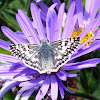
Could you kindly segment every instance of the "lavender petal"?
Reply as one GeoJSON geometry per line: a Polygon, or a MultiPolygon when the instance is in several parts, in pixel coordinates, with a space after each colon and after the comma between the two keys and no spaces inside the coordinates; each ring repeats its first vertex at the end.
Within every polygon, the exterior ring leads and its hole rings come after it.
{"type": "Polygon", "coordinates": [[[20,88],[21,87],[29,85],[33,85],[38,83],[42,80],[45,79],[45,75],[40,76],[39,78],[33,79],[34,80],[24,82],[19,84],[20,88]]]}
{"type": "Polygon", "coordinates": [[[48,90],[50,85],[50,81],[49,77],[50,79],[49,74],[45,80],[44,80],[43,84],[40,89],[38,93],[39,94],[37,94],[35,99],[38,100],[40,100],[44,97],[48,90]]]}
{"type": "Polygon", "coordinates": [[[36,31],[32,25],[32,23],[30,19],[28,17],[23,10],[19,9],[18,12],[18,13],[21,17],[29,30],[37,43],[39,43],[39,37],[36,31]]]}
{"type": "Polygon", "coordinates": [[[64,91],[61,85],[61,84],[58,83],[59,87],[60,94],[62,99],[64,99],[64,91]]]}
{"type": "Polygon", "coordinates": [[[19,99],[22,94],[22,93],[18,94],[17,94],[15,98],[15,100],[19,100],[19,99]]]}
{"type": "Polygon", "coordinates": [[[59,9],[61,5],[60,1],[58,0],[51,0],[54,2],[52,3],[57,3],[56,9],[59,10],[59,9]]]}
{"type": "Polygon", "coordinates": [[[51,96],[52,100],[57,100],[58,94],[58,83],[55,75],[51,75],[50,80],[51,78],[51,96]]]}
{"type": "Polygon", "coordinates": [[[34,89],[32,87],[31,89],[24,92],[22,96],[21,100],[28,100],[33,92],[34,92],[34,89]]]}
{"type": "Polygon", "coordinates": [[[30,68],[29,68],[26,66],[24,66],[24,69],[20,70],[19,69],[20,73],[18,74],[22,75],[20,74],[25,74],[28,75],[26,74],[30,75],[39,74],[39,72],[30,68]],[[29,72],[30,72],[30,73],[29,74],[29,72]]]}
{"type": "Polygon", "coordinates": [[[18,35],[17,37],[16,34],[10,29],[5,26],[2,26],[1,29],[6,36],[12,41],[16,44],[21,43],[23,42],[18,39],[18,35]]]}
{"type": "Polygon", "coordinates": [[[39,10],[41,19],[45,22],[46,22],[46,13],[44,12],[40,9],[39,10]]]}
{"type": "Polygon", "coordinates": [[[92,0],[91,4],[90,13],[90,23],[94,20],[97,13],[99,9],[100,5],[100,0],[92,0]]]}
{"type": "Polygon", "coordinates": [[[100,33],[100,29],[98,29],[96,35],[97,33],[97,37],[94,38],[96,39],[100,39],[100,35],[99,37],[100,33]]]}
{"type": "Polygon", "coordinates": [[[33,3],[31,3],[31,11],[32,17],[36,26],[35,26],[38,32],[40,39],[40,40],[45,38],[44,30],[40,16],[40,13],[38,9],[37,10],[37,6],[33,3]],[[39,13],[37,13],[38,11],[39,13]]]}
{"type": "Polygon", "coordinates": [[[70,19],[71,21],[74,13],[75,7],[75,2],[73,2],[70,6],[69,10],[68,11],[65,24],[62,36],[62,38],[67,38],[69,33],[68,32],[70,24],[70,19]]]}
{"type": "Polygon", "coordinates": [[[48,9],[48,7],[41,1],[40,1],[36,3],[40,4],[39,5],[43,10],[43,11],[47,13],[48,9]]]}
{"type": "Polygon", "coordinates": [[[22,43],[28,43],[28,41],[26,37],[23,32],[17,31],[15,33],[18,37],[19,35],[19,39],[20,39],[22,43]]]}
{"type": "Polygon", "coordinates": [[[61,73],[61,71],[58,71],[56,74],[61,80],[66,81],[66,77],[67,78],[65,74],[61,73]]]}
{"type": "Polygon", "coordinates": [[[7,50],[8,52],[9,50],[9,48],[8,47],[12,44],[10,43],[0,39],[0,47],[7,50]]]}
{"type": "Polygon", "coordinates": [[[75,14],[70,22],[71,22],[69,27],[67,37],[70,38],[72,36],[73,32],[77,19],[77,15],[75,14]]]}
{"type": "Polygon", "coordinates": [[[53,4],[48,10],[46,18],[46,27],[47,33],[47,37],[50,43],[51,42],[54,40],[53,35],[55,31],[56,21],[56,16],[57,18],[56,13],[54,9],[57,4],[53,4]]]}
{"type": "Polygon", "coordinates": [[[83,44],[79,45],[78,49],[76,50],[74,54],[77,53],[78,50],[84,49],[86,44],[92,40],[92,39],[97,37],[97,34],[94,34],[94,36],[85,42],[83,44]]]}
{"type": "Polygon", "coordinates": [[[58,14],[56,26],[55,28],[54,39],[57,40],[61,39],[62,30],[63,20],[64,13],[65,3],[62,3],[59,9],[58,14]],[[59,33],[59,34],[58,35],[58,33],[59,33]]]}
{"type": "Polygon", "coordinates": [[[96,23],[96,20],[91,23],[92,24],[87,25],[87,27],[83,30],[79,36],[81,39],[90,31],[91,31],[96,23]]]}
{"type": "Polygon", "coordinates": [[[76,7],[78,19],[78,23],[80,28],[84,26],[83,23],[83,9],[82,0],[75,0],[76,2],[76,7]]]}
{"type": "Polygon", "coordinates": [[[1,89],[0,92],[0,98],[2,99],[5,93],[10,89],[15,86],[19,84],[20,82],[13,81],[9,81],[8,83],[7,81],[1,89]]]}
{"type": "Polygon", "coordinates": [[[81,69],[85,68],[96,67],[97,64],[100,63],[100,58],[93,58],[95,59],[90,59],[85,61],[74,63],[67,64],[63,67],[60,69],[65,70],[74,70],[81,69]]]}
{"type": "Polygon", "coordinates": [[[21,88],[18,92],[18,94],[23,93],[23,92],[28,90],[33,89],[34,85],[29,85],[31,86],[25,86],[21,88]]]}
{"type": "Polygon", "coordinates": [[[61,74],[62,72],[65,76],[66,74],[66,77],[77,77],[77,74],[70,74],[66,72],[61,70],[61,74]]]}
{"type": "Polygon", "coordinates": [[[20,15],[19,14],[16,14],[16,19],[17,19],[17,21],[20,26],[24,34],[25,34],[26,37],[26,36],[29,42],[31,43],[39,43],[39,39],[38,36],[32,24],[32,22],[30,20],[27,16],[22,10],[19,10],[20,15]],[[23,20],[23,19],[25,19],[23,20]],[[21,16],[20,16],[21,15],[21,16]]]}
{"type": "Polygon", "coordinates": [[[21,61],[19,59],[13,56],[8,55],[4,54],[0,54],[0,61],[4,62],[15,63],[21,61]]]}
{"type": "Polygon", "coordinates": [[[77,53],[72,55],[71,59],[69,60],[71,60],[78,57],[88,53],[93,51],[94,50],[98,49],[100,46],[100,40],[98,40],[89,45],[89,47],[84,49],[77,53]]]}
{"type": "Polygon", "coordinates": [[[57,80],[60,86],[65,89],[68,93],[73,94],[76,92],[72,92],[66,88],[62,82],[58,77],[57,80]]]}
{"type": "Polygon", "coordinates": [[[9,71],[13,71],[23,66],[21,65],[23,64],[17,63],[15,63],[10,67],[9,71]]]}
{"type": "Polygon", "coordinates": [[[20,76],[15,78],[12,80],[19,81],[27,81],[33,79],[33,76],[20,76]]]}
{"type": "Polygon", "coordinates": [[[93,1],[90,0],[86,0],[85,3],[85,8],[84,17],[84,21],[85,27],[88,23],[89,25],[89,21],[90,13],[89,14],[90,10],[91,2],[93,1]]]}
{"type": "Polygon", "coordinates": [[[97,29],[100,25],[100,15],[96,20],[96,22],[93,28],[91,29],[93,30],[97,30],[97,29]]]}

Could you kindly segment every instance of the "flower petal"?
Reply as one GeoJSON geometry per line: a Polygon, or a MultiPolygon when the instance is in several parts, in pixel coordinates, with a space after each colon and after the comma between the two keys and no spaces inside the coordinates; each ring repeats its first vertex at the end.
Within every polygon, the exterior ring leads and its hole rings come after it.
{"type": "Polygon", "coordinates": [[[62,82],[58,77],[57,80],[60,86],[65,89],[68,93],[73,94],[76,92],[72,92],[66,88],[62,82]]]}
{"type": "Polygon", "coordinates": [[[16,57],[4,54],[0,54],[0,60],[1,62],[5,62],[14,63],[19,62],[21,61],[17,58],[16,57]]]}
{"type": "Polygon", "coordinates": [[[23,66],[21,65],[23,64],[17,63],[15,63],[10,67],[9,71],[13,71],[23,66]]]}
{"type": "Polygon", "coordinates": [[[94,50],[98,49],[100,46],[100,40],[98,40],[89,45],[89,47],[84,49],[77,53],[72,55],[71,59],[69,60],[71,60],[78,57],[88,53],[93,51],[94,50]]]}
{"type": "Polygon", "coordinates": [[[51,75],[50,80],[51,78],[51,96],[52,100],[57,100],[58,94],[58,83],[55,75],[51,75]]]}
{"type": "Polygon", "coordinates": [[[40,9],[39,10],[41,19],[45,22],[43,23],[45,26],[46,18],[46,13],[44,12],[40,9]]]}
{"type": "Polygon", "coordinates": [[[13,79],[13,80],[18,81],[27,81],[33,79],[33,77],[31,76],[26,76],[22,75],[24,76],[20,76],[13,79]]]}
{"type": "Polygon", "coordinates": [[[47,37],[50,43],[51,42],[54,40],[53,35],[55,31],[55,27],[56,19],[56,13],[54,9],[57,4],[53,4],[48,10],[46,18],[46,27],[47,33],[47,37]]]}
{"type": "Polygon", "coordinates": [[[62,71],[58,71],[56,74],[60,79],[66,81],[66,75],[62,73],[60,72],[62,71]]]}
{"type": "Polygon", "coordinates": [[[58,83],[59,87],[60,94],[62,99],[64,99],[64,91],[61,85],[61,84],[58,83]]]}
{"type": "Polygon", "coordinates": [[[28,100],[33,92],[34,92],[34,89],[32,87],[31,89],[24,92],[22,96],[21,100],[28,100]]]}
{"type": "MultiPolygon", "coordinates": [[[[30,68],[29,68],[26,66],[21,66],[21,68],[17,69],[19,71],[19,75],[24,75],[22,74],[29,75],[35,75],[39,74],[39,72],[30,68]],[[22,67],[23,67],[23,68],[22,69],[22,67]],[[29,74],[29,72],[30,72],[30,73],[29,74]]],[[[15,69],[14,73],[16,71],[15,69]]]]}
{"type": "Polygon", "coordinates": [[[63,20],[64,13],[65,3],[62,3],[60,7],[58,12],[57,23],[56,24],[54,36],[54,40],[58,40],[61,39],[62,30],[63,20]],[[58,35],[58,33],[59,33],[59,34],[58,35]]]}
{"type": "Polygon", "coordinates": [[[0,39],[0,47],[9,51],[9,48],[8,47],[12,44],[10,43],[0,39]]]}
{"type": "Polygon", "coordinates": [[[34,85],[27,85],[29,86],[25,86],[21,88],[18,92],[18,94],[23,93],[23,92],[32,88],[33,90],[34,85]]]}
{"type": "Polygon", "coordinates": [[[19,84],[21,82],[12,81],[8,81],[8,83],[7,81],[1,89],[0,92],[0,98],[2,99],[5,93],[10,89],[15,86],[19,84]]]}
{"type": "Polygon", "coordinates": [[[54,4],[55,3],[58,3],[56,7],[56,8],[58,11],[61,5],[60,1],[58,0],[52,0],[54,4]]]}
{"type": "Polygon", "coordinates": [[[23,11],[19,9],[18,12],[17,16],[16,14],[16,18],[18,22],[18,23],[20,26],[23,32],[26,36],[30,43],[39,43],[39,38],[37,33],[33,26],[31,21],[28,17],[24,12],[25,11],[23,11]]]}
{"type": "Polygon", "coordinates": [[[83,22],[83,11],[82,0],[75,0],[76,2],[76,7],[78,19],[78,23],[80,28],[83,27],[84,27],[83,22]]]}
{"type": "Polygon", "coordinates": [[[79,36],[81,39],[90,31],[94,31],[92,30],[95,24],[96,24],[96,20],[91,23],[92,24],[87,25],[87,27],[83,30],[79,36]]]}
{"type": "Polygon", "coordinates": [[[71,63],[67,64],[63,67],[60,69],[65,70],[76,70],[85,68],[96,67],[97,64],[100,63],[100,58],[93,58],[95,59],[91,59],[84,61],[75,63],[71,63]]]}
{"type": "Polygon", "coordinates": [[[67,32],[69,29],[69,27],[71,23],[70,21],[72,20],[75,8],[75,2],[73,2],[70,6],[69,10],[68,11],[65,24],[62,36],[62,38],[67,38],[69,33],[67,32]]]}
{"type": "Polygon", "coordinates": [[[91,4],[90,13],[90,24],[95,18],[96,14],[97,14],[100,7],[100,0],[92,0],[91,4]]]}
{"type": "Polygon", "coordinates": [[[91,29],[93,30],[97,30],[99,28],[100,24],[100,15],[96,20],[96,22],[93,28],[91,29]]]}
{"type": "Polygon", "coordinates": [[[31,3],[31,12],[33,20],[34,20],[35,26],[38,32],[40,39],[40,40],[46,38],[44,33],[44,29],[42,23],[40,16],[40,14],[39,10],[38,10],[36,5],[33,3],[31,3]],[[38,12],[38,13],[37,14],[37,12],[38,12]]]}
{"type": "Polygon", "coordinates": [[[39,94],[37,94],[35,99],[38,100],[40,100],[44,97],[48,90],[50,85],[50,79],[49,74],[45,80],[44,80],[43,84],[40,89],[38,93],[39,94]]]}
{"type": "Polygon", "coordinates": [[[44,11],[47,13],[48,9],[48,7],[40,0],[35,0],[43,10],[44,11]]]}
{"type": "Polygon", "coordinates": [[[84,17],[85,21],[84,24],[86,24],[87,23],[90,16],[89,14],[91,3],[93,1],[89,0],[86,0],[85,3],[85,8],[84,17]]]}
{"type": "Polygon", "coordinates": [[[13,42],[16,44],[21,43],[23,42],[21,41],[20,41],[18,37],[20,36],[18,36],[10,29],[5,26],[2,26],[1,29],[6,36],[13,42]]]}
{"type": "Polygon", "coordinates": [[[17,31],[15,33],[18,37],[19,35],[19,39],[20,39],[22,43],[28,43],[28,41],[26,37],[23,32],[17,31]]]}
{"type": "Polygon", "coordinates": [[[19,100],[19,99],[22,94],[22,93],[18,94],[17,94],[15,98],[15,100],[19,100]]]}
{"type": "Polygon", "coordinates": [[[77,77],[77,74],[71,74],[61,70],[60,72],[64,74],[65,75],[67,76],[65,77],[77,77]]]}
{"type": "Polygon", "coordinates": [[[21,87],[29,85],[33,85],[38,83],[42,80],[45,79],[45,75],[43,75],[38,78],[34,79],[30,81],[23,82],[19,84],[19,87],[21,87]]]}
{"type": "Polygon", "coordinates": [[[77,19],[77,15],[75,14],[70,22],[71,22],[69,26],[67,37],[69,38],[72,37],[73,32],[77,19]]]}

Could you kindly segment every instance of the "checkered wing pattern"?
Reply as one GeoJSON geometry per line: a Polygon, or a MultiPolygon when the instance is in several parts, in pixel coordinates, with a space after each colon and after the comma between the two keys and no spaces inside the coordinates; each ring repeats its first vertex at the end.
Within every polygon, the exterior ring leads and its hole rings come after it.
{"type": "Polygon", "coordinates": [[[56,41],[52,42],[51,45],[53,51],[54,59],[55,57],[54,61],[55,60],[54,62],[57,62],[55,64],[55,68],[59,69],[61,67],[66,64],[69,60],[73,52],[74,54],[75,51],[78,47],[80,43],[80,38],[78,37],[70,37],[72,38],[68,38],[56,41]]]}
{"type": "Polygon", "coordinates": [[[69,38],[56,41],[50,43],[46,41],[47,42],[43,43],[44,39],[40,44],[41,45],[28,43],[24,44],[13,44],[9,46],[9,48],[13,55],[17,57],[22,60],[24,64],[30,68],[34,69],[40,72],[41,73],[45,73],[45,72],[47,73],[56,72],[60,69],[59,68],[66,64],[69,60],[73,52],[77,49],[79,44],[80,44],[80,38],[78,37],[73,37],[69,38]],[[45,53],[47,53],[42,55],[43,51],[45,53]]]}
{"type": "Polygon", "coordinates": [[[39,57],[39,45],[35,44],[25,43],[27,44],[13,44],[9,46],[9,48],[13,55],[22,60],[24,64],[30,68],[37,70],[39,70],[40,66],[39,57]]]}

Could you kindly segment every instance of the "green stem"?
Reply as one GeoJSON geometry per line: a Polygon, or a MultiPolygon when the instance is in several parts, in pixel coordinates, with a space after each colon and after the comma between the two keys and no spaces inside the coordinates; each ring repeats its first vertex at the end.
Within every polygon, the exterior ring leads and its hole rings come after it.
{"type": "Polygon", "coordinates": [[[91,100],[99,100],[99,99],[95,97],[91,94],[86,94],[81,92],[81,91],[68,87],[67,87],[69,90],[75,92],[75,94],[70,94],[67,92],[66,91],[65,95],[69,95],[81,97],[91,100]]]}

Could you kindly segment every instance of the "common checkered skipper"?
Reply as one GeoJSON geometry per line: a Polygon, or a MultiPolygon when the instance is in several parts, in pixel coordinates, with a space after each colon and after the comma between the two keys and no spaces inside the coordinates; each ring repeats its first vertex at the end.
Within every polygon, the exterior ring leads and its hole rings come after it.
{"type": "Polygon", "coordinates": [[[41,41],[40,45],[36,44],[27,43],[23,44],[13,44],[9,46],[9,48],[13,55],[17,57],[22,60],[24,64],[30,68],[37,70],[40,74],[45,73],[50,74],[52,72],[56,72],[60,69],[59,68],[66,64],[69,60],[71,56],[71,55],[77,48],[80,43],[80,38],[78,37],[70,37],[72,38],[68,38],[60,40],[59,40],[49,43],[47,39],[45,39],[41,40],[41,41]]]}

